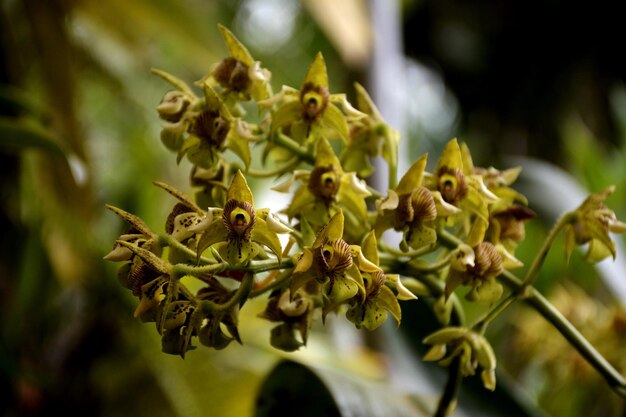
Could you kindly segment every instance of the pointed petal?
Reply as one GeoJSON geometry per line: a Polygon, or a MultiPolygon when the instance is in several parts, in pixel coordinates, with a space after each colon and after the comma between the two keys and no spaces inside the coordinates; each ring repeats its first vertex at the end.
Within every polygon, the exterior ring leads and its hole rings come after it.
{"type": "Polygon", "coordinates": [[[345,276],[338,276],[332,281],[326,285],[332,285],[328,294],[327,294],[332,304],[340,304],[354,297],[358,293],[359,287],[357,283],[352,279],[345,276]]]}
{"type": "Polygon", "coordinates": [[[376,304],[380,305],[392,315],[396,321],[398,326],[399,326],[401,319],[401,309],[397,299],[393,292],[387,287],[383,286],[378,294],[376,298],[376,304]]]}
{"type": "Polygon", "coordinates": [[[244,164],[246,169],[250,166],[251,160],[251,154],[250,150],[249,141],[241,137],[237,134],[235,130],[231,129],[228,134],[227,141],[227,148],[231,150],[234,154],[238,156],[244,164]]]}
{"type": "Polygon", "coordinates": [[[313,255],[312,251],[308,248],[304,248],[302,255],[298,261],[297,260],[296,266],[294,270],[294,274],[301,273],[308,271],[311,267],[313,262],[313,255]]]}
{"type": "Polygon", "coordinates": [[[161,70],[152,67],[151,72],[160,77],[166,81],[179,90],[186,94],[190,97],[195,97],[190,87],[182,80],[178,78],[173,75],[161,70]]]}
{"type": "Polygon", "coordinates": [[[468,332],[467,328],[459,327],[446,327],[437,331],[436,331],[425,338],[421,341],[425,344],[445,344],[461,338],[465,337],[468,332]]]}
{"type": "Polygon", "coordinates": [[[343,236],[344,222],[344,218],[343,213],[340,209],[330,220],[326,226],[321,230],[316,239],[312,247],[320,246],[326,239],[330,241],[334,240],[339,239],[343,236]]]}
{"type": "Polygon", "coordinates": [[[270,231],[266,222],[260,218],[257,217],[253,228],[251,237],[252,241],[259,243],[268,247],[277,257],[280,262],[282,253],[282,247],[279,239],[276,233],[270,231]]]}
{"type": "Polygon", "coordinates": [[[227,200],[233,199],[242,202],[247,202],[254,206],[254,199],[251,191],[248,185],[245,177],[239,169],[233,178],[230,186],[227,192],[227,200]]]}
{"type": "Polygon", "coordinates": [[[594,263],[599,262],[611,256],[615,257],[615,247],[612,241],[610,247],[606,245],[601,241],[597,239],[593,239],[589,242],[589,246],[585,258],[589,262],[594,263]]]}
{"type": "Polygon", "coordinates": [[[399,183],[395,190],[398,195],[406,194],[410,193],[421,185],[423,179],[424,171],[426,166],[428,154],[424,154],[416,161],[412,165],[402,178],[399,183]]]}
{"type": "Polygon", "coordinates": [[[379,266],[373,263],[364,256],[362,252],[361,247],[357,245],[350,245],[351,255],[352,253],[353,258],[356,258],[359,270],[367,273],[371,273],[380,271],[379,266]]]}
{"type": "Polygon", "coordinates": [[[355,83],[356,96],[357,102],[357,106],[359,110],[369,115],[376,120],[382,120],[382,117],[378,109],[368,93],[364,87],[360,83],[355,83]]]}
{"type": "Polygon", "coordinates": [[[271,130],[270,135],[274,135],[276,131],[283,127],[287,126],[301,119],[302,117],[302,107],[299,101],[290,101],[281,105],[272,115],[271,130]]]}
{"type": "Polygon", "coordinates": [[[469,175],[473,174],[474,166],[473,162],[469,148],[466,143],[462,142],[460,145],[461,154],[463,167],[464,168],[463,172],[465,175],[469,175]]]}
{"type": "Polygon", "coordinates": [[[329,104],[325,109],[322,116],[321,121],[323,126],[330,128],[338,133],[340,137],[344,144],[347,144],[349,139],[349,132],[348,125],[346,119],[344,115],[338,108],[333,105],[329,104]]]}
{"type": "Polygon", "coordinates": [[[463,165],[461,151],[458,143],[456,138],[449,141],[441,155],[437,169],[444,167],[451,168],[456,168],[463,169],[463,165]]]}
{"type": "Polygon", "coordinates": [[[318,52],[308,70],[302,85],[307,85],[305,84],[310,83],[314,86],[319,87],[323,87],[327,89],[329,85],[328,81],[327,70],[325,62],[322,53],[318,52]]]}
{"type": "Polygon", "coordinates": [[[373,263],[377,265],[379,264],[379,256],[376,237],[374,232],[370,231],[364,238],[361,244],[361,248],[363,255],[373,263]]]}
{"type": "Polygon", "coordinates": [[[236,59],[249,66],[254,66],[254,59],[248,51],[246,47],[236,38],[230,30],[223,26],[224,25],[219,24],[218,27],[221,32],[224,39],[229,50],[231,56],[236,59]]]}
{"type": "Polygon", "coordinates": [[[326,139],[322,137],[317,141],[315,155],[315,167],[324,167],[333,166],[339,169],[341,175],[341,164],[334,151],[329,143],[326,139]]]}
{"type": "MultiPolygon", "coordinates": [[[[397,294],[397,299],[405,301],[416,299],[419,298],[415,294],[407,289],[404,285],[398,274],[386,274],[387,282],[392,284],[396,288],[397,294]]],[[[419,281],[414,280],[420,285],[419,281]]]]}
{"type": "Polygon", "coordinates": [[[197,247],[197,256],[200,257],[203,252],[208,248],[214,244],[220,242],[224,242],[228,240],[228,236],[229,234],[222,220],[218,218],[212,223],[209,226],[201,236],[198,242],[197,247]]]}
{"type": "Polygon", "coordinates": [[[471,247],[475,247],[484,240],[484,237],[488,227],[488,222],[481,217],[477,217],[473,224],[465,243],[471,247]]]}

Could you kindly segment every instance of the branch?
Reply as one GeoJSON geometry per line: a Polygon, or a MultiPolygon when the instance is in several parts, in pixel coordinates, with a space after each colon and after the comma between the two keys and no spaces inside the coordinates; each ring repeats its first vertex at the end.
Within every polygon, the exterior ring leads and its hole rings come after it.
{"type": "MultiPolygon", "coordinates": [[[[541,293],[529,286],[528,295],[522,300],[540,314],[562,334],[568,341],[583,357],[588,362],[602,375],[610,386],[622,397],[626,397],[626,380],[595,348],[541,293]]],[[[525,284],[520,279],[510,272],[506,271],[500,276],[501,281],[510,288],[515,291],[523,290],[525,284]]]]}

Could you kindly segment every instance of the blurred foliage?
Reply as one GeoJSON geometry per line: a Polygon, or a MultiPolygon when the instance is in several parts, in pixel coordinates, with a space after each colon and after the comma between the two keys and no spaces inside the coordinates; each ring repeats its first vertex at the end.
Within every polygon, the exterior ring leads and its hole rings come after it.
{"type": "MultiPolygon", "coordinates": [[[[162,81],[148,73],[151,67],[162,68],[189,80],[199,79],[226,50],[215,29],[218,22],[233,28],[256,57],[273,70],[273,85],[297,85],[316,51],[324,50],[333,90],[351,92],[351,80],[363,78],[367,68],[351,65],[309,14],[306,3],[286,0],[186,1],[6,0],[0,3],[0,362],[0,413],[4,416],[30,416],[59,413],[101,416],[137,416],[250,415],[262,380],[279,356],[265,347],[267,329],[242,329],[246,346],[219,353],[203,350],[183,360],[161,354],[154,332],[129,317],[134,303],[113,278],[115,268],[100,261],[123,226],[103,205],[111,200],[153,225],[165,216],[172,201],[149,183],[159,179],[183,190],[188,180],[170,162],[166,151],[157,140],[159,127],[154,107],[164,93],[162,81]]],[[[458,99],[462,118],[458,135],[472,144],[477,164],[494,163],[503,152],[547,158],[571,171],[591,191],[615,183],[618,189],[609,202],[620,218],[626,218],[626,110],[625,69],[614,44],[619,40],[620,15],[609,8],[577,6],[567,2],[528,3],[512,2],[404,1],[404,29],[407,53],[433,67],[458,99]],[[557,31],[553,25],[572,10],[575,17],[557,31]]],[[[622,415],[625,405],[588,370],[557,333],[544,331],[545,323],[522,307],[513,307],[491,332],[499,341],[497,355],[547,411],[557,416],[622,415]],[[539,335],[549,334],[548,350],[539,335]]],[[[624,311],[590,301],[594,298],[614,304],[594,269],[574,255],[567,266],[557,246],[548,257],[538,283],[539,290],[554,291],[554,299],[623,373],[624,311]],[[557,279],[576,283],[555,285],[557,279]]],[[[382,378],[385,360],[361,344],[339,349],[332,335],[297,355],[304,360],[322,360],[371,378],[382,378]]],[[[530,259],[545,235],[548,226],[531,221],[518,258],[530,259]]],[[[410,343],[418,345],[424,333],[418,333],[410,343]]]]}

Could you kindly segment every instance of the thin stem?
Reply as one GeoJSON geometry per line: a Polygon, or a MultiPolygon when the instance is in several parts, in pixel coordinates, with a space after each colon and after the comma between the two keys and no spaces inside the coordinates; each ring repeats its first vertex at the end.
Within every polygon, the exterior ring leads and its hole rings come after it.
{"type": "Polygon", "coordinates": [[[515,301],[519,298],[517,293],[510,293],[509,296],[503,299],[482,318],[478,321],[472,326],[473,330],[480,334],[484,334],[487,327],[490,323],[504,311],[515,301]]]}
{"type": "MultiPolygon", "coordinates": [[[[564,316],[540,293],[529,284],[533,279],[533,274],[529,273],[526,277],[529,281],[523,281],[508,271],[504,271],[498,278],[513,291],[524,296],[523,301],[535,310],[559,332],[607,382],[619,395],[626,398],[626,380],[564,316]]],[[[444,230],[439,230],[438,234],[441,242],[447,246],[454,247],[461,243],[459,239],[444,230]]],[[[573,213],[568,213],[559,220],[551,232],[548,240],[553,241],[558,233],[566,224],[572,220],[573,213]]],[[[530,269],[537,271],[543,260],[539,255],[535,261],[536,266],[530,269]]],[[[541,252],[547,253],[550,245],[545,245],[541,252]]]]}
{"type": "MultiPolygon", "coordinates": [[[[626,397],[626,380],[564,316],[542,295],[532,287],[528,287],[527,293],[528,295],[522,300],[534,309],[562,334],[565,338],[599,374],[603,376],[609,385],[619,394],[623,397],[626,397]]],[[[514,291],[519,291],[526,286],[520,279],[506,270],[500,277],[502,281],[514,291]]]]}
{"type": "Polygon", "coordinates": [[[273,138],[274,143],[287,149],[295,155],[297,155],[300,159],[314,165],[315,160],[311,152],[307,149],[303,148],[296,142],[292,139],[282,133],[278,132],[273,138]]]}
{"type": "Polygon", "coordinates": [[[300,156],[296,155],[290,159],[283,165],[274,169],[270,170],[257,170],[249,167],[246,173],[252,176],[259,178],[267,178],[279,176],[290,171],[291,171],[299,165],[301,161],[300,156]]]}
{"type": "Polygon", "coordinates": [[[268,284],[260,288],[255,289],[250,293],[250,297],[253,298],[279,287],[287,281],[291,277],[293,270],[289,269],[282,272],[272,281],[268,284]]]}
{"type": "Polygon", "coordinates": [[[406,257],[413,258],[421,256],[434,251],[437,247],[436,243],[431,244],[418,249],[412,251],[404,252],[398,249],[392,247],[385,243],[381,239],[378,243],[379,248],[395,256],[400,257],[406,257]]]}
{"type": "Polygon", "coordinates": [[[454,410],[456,401],[463,377],[461,370],[461,358],[457,356],[452,361],[448,369],[448,378],[442,395],[439,401],[437,409],[434,415],[436,417],[446,417],[451,415],[454,410]]]}
{"type": "Polygon", "coordinates": [[[210,314],[221,311],[225,311],[235,306],[250,288],[254,279],[254,274],[249,273],[244,276],[242,281],[240,285],[230,299],[224,303],[220,304],[208,300],[204,300],[199,303],[199,307],[201,308],[204,313],[210,314]]]}
{"type": "Polygon", "coordinates": [[[523,281],[523,286],[519,289],[522,293],[530,286],[533,284],[542,265],[546,257],[556,238],[560,232],[565,226],[573,221],[575,217],[575,212],[568,212],[561,217],[553,227],[546,238],[540,250],[535,257],[523,281]]]}
{"type": "MultiPolygon", "coordinates": [[[[180,242],[168,234],[161,234],[157,236],[159,242],[162,247],[167,246],[171,248],[176,249],[188,255],[190,260],[196,260],[197,256],[197,253],[180,242]]],[[[204,257],[200,257],[197,261],[201,264],[214,264],[214,261],[212,261],[208,258],[204,257]]]]}

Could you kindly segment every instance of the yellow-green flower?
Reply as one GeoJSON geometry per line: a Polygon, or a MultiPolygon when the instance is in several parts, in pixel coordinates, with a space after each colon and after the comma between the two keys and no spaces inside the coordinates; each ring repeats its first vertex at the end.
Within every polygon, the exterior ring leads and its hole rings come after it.
{"type": "Polygon", "coordinates": [[[615,245],[611,239],[609,233],[626,233],[626,224],[618,220],[613,210],[609,209],[604,203],[607,197],[614,192],[615,186],[611,186],[602,191],[591,195],[575,210],[571,221],[565,226],[566,244],[566,254],[568,258],[576,245],[588,244],[588,249],[585,258],[591,262],[597,262],[611,256],[615,259],[616,254],[615,245]]]}
{"type": "Polygon", "coordinates": [[[482,367],[481,377],[484,387],[492,391],[495,389],[496,381],[495,377],[496,359],[493,349],[485,337],[482,335],[465,328],[459,327],[446,327],[435,332],[425,338],[422,343],[434,345],[425,355],[424,360],[429,361],[438,361],[441,366],[449,366],[454,358],[459,358],[462,375],[467,376],[474,375],[478,366],[482,367]]]}
{"type": "Polygon", "coordinates": [[[370,232],[361,244],[362,256],[367,262],[359,261],[359,269],[362,275],[365,288],[365,294],[358,294],[352,301],[346,313],[346,317],[358,328],[364,327],[368,330],[374,330],[383,324],[389,313],[400,325],[401,315],[401,310],[398,300],[407,300],[417,298],[403,286],[397,275],[386,275],[379,268],[372,268],[370,264],[374,266],[379,263],[379,259],[375,235],[370,232]],[[396,287],[397,295],[393,293],[389,285],[396,287]]]}
{"type": "Polygon", "coordinates": [[[448,276],[446,280],[445,292],[446,298],[460,285],[465,285],[471,287],[471,291],[467,293],[466,298],[471,301],[491,303],[501,297],[503,290],[502,286],[497,280],[497,276],[504,271],[504,263],[503,258],[494,245],[488,242],[481,242],[472,247],[462,243],[452,254],[451,265],[448,276]]]}
{"type": "Polygon", "coordinates": [[[353,254],[350,245],[342,239],[344,226],[344,217],[341,209],[333,216],[325,227],[318,233],[312,246],[305,247],[296,264],[290,285],[291,294],[296,294],[298,290],[313,282],[321,285],[321,291],[325,299],[325,305],[334,307],[352,298],[359,292],[364,293],[364,285],[362,277],[356,264],[353,260],[353,254]]]}
{"type": "Polygon", "coordinates": [[[209,83],[213,87],[220,85],[226,92],[235,94],[239,99],[248,100],[252,98],[256,101],[266,100],[272,94],[270,82],[271,75],[269,71],[260,67],[260,63],[253,58],[245,46],[235,37],[231,31],[221,25],[218,25],[231,55],[216,65],[201,81],[209,83]]]}
{"type": "Polygon", "coordinates": [[[462,210],[465,220],[471,214],[478,216],[478,220],[487,224],[489,220],[489,212],[488,205],[497,201],[498,197],[491,192],[485,185],[481,176],[470,173],[464,165],[464,156],[456,139],[452,139],[446,146],[443,151],[434,174],[425,177],[426,186],[433,191],[438,191],[445,202],[462,210]]]}
{"type": "Polygon", "coordinates": [[[364,113],[367,117],[349,119],[350,134],[348,144],[342,153],[341,159],[343,167],[346,171],[353,171],[363,178],[370,176],[374,169],[370,162],[370,158],[380,156],[389,164],[390,172],[394,174],[397,166],[397,152],[399,140],[399,132],[386,124],[374,103],[366,91],[360,84],[356,83],[355,87],[357,95],[356,100],[358,110],[364,113]]]}
{"type": "Polygon", "coordinates": [[[261,246],[267,246],[280,260],[282,255],[281,245],[276,232],[287,232],[287,228],[273,227],[275,222],[268,210],[255,210],[253,196],[242,173],[238,170],[227,192],[227,201],[223,210],[208,211],[206,221],[209,224],[201,226],[202,234],[198,240],[197,251],[199,257],[207,249],[215,244],[221,257],[232,265],[240,265],[246,263],[258,254],[261,246]]]}
{"type": "Polygon", "coordinates": [[[281,323],[271,330],[270,342],[274,347],[286,351],[293,351],[298,349],[307,343],[309,329],[311,325],[313,316],[314,304],[311,295],[302,289],[292,296],[289,288],[280,291],[276,291],[272,294],[264,311],[259,316],[271,321],[281,323]]]}
{"type": "Polygon", "coordinates": [[[349,136],[348,125],[345,114],[334,104],[339,104],[348,117],[365,117],[362,113],[353,108],[347,100],[345,94],[330,94],[326,65],[322,54],[318,53],[310,66],[299,90],[284,86],[281,92],[273,97],[258,103],[262,107],[271,107],[275,104],[280,103],[280,105],[272,114],[270,134],[273,135],[280,130],[301,144],[308,140],[313,140],[320,136],[331,137],[338,137],[346,144],[349,136]]]}
{"type": "Polygon", "coordinates": [[[279,191],[288,191],[295,179],[305,183],[294,194],[291,202],[285,211],[289,218],[306,219],[314,230],[318,230],[325,224],[329,222],[331,217],[343,209],[349,224],[350,237],[362,237],[361,231],[368,225],[367,208],[364,198],[370,195],[363,181],[357,178],[355,173],[345,173],[333,150],[326,139],[320,138],[316,147],[315,168],[311,171],[297,171],[289,181],[274,188],[279,191]]]}
{"type": "Polygon", "coordinates": [[[188,135],[184,140],[178,151],[177,161],[179,161],[186,155],[190,162],[202,168],[209,169],[217,166],[221,155],[228,148],[234,153],[249,167],[251,159],[249,142],[241,127],[241,120],[233,117],[224,103],[211,86],[206,83],[203,85],[205,98],[204,107],[189,115],[188,135]]]}
{"type": "Polygon", "coordinates": [[[435,219],[440,215],[445,216],[455,214],[461,210],[444,201],[438,191],[431,191],[422,185],[425,167],[427,162],[427,155],[422,155],[409,169],[404,175],[395,189],[389,191],[387,197],[377,201],[378,214],[374,228],[378,238],[385,231],[392,228],[403,233],[403,237],[400,246],[403,251],[408,251],[409,247],[415,249],[434,243],[437,239],[435,227],[435,219]]]}

